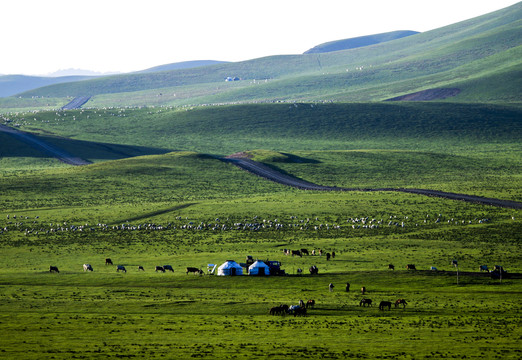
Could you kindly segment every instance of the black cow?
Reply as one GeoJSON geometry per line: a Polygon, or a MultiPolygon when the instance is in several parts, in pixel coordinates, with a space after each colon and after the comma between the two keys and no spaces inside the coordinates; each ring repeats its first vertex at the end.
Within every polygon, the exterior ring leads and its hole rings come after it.
{"type": "Polygon", "coordinates": [[[58,267],[56,266],[50,266],[49,271],[50,272],[54,272],[59,273],[58,267]]]}
{"type": "Polygon", "coordinates": [[[200,269],[193,267],[187,267],[186,269],[186,273],[188,276],[188,273],[194,273],[196,276],[197,274],[202,275],[203,273],[204,272],[200,269]]]}
{"type": "Polygon", "coordinates": [[[140,265],[138,267],[138,271],[141,271],[139,270],[144,271],[144,267],[140,265]]]}
{"type": "Polygon", "coordinates": [[[416,270],[416,268],[414,264],[409,264],[406,266],[407,270],[416,270]]]}
{"type": "Polygon", "coordinates": [[[166,272],[167,270],[173,272],[174,272],[174,271],[171,265],[164,265],[163,267],[166,272]]]}
{"type": "Polygon", "coordinates": [[[113,265],[113,263],[111,259],[110,258],[106,258],[105,261],[105,265],[113,265]]]}
{"type": "Polygon", "coordinates": [[[302,254],[300,250],[291,250],[291,255],[294,256],[294,255],[297,256],[302,257],[302,254]]]}
{"type": "Polygon", "coordinates": [[[122,265],[118,265],[117,268],[116,272],[117,270],[117,272],[122,271],[126,273],[126,270],[124,266],[122,265]]]}
{"type": "Polygon", "coordinates": [[[313,275],[318,274],[318,270],[317,266],[314,265],[310,267],[309,270],[310,274],[313,275]]]}
{"type": "Polygon", "coordinates": [[[394,265],[393,264],[389,264],[388,267],[389,270],[394,270],[394,265]]]}
{"type": "Polygon", "coordinates": [[[165,270],[163,266],[156,266],[155,269],[156,272],[159,271],[163,272],[164,274],[165,270]]]}
{"type": "Polygon", "coordinates": [[[307,249],[301,249],[300,251],[302,255],[309,255],[309,253],[307,249]]]}

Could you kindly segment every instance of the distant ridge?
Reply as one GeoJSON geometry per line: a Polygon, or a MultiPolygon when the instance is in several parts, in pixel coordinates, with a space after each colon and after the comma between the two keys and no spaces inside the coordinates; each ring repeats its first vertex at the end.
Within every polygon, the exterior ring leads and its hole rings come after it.
{"type": "Polygon", "coordinates": [[[191,61],[179,62],[168,64],[156,66],[145,70],[138,71],[135,73],[147,73],[163,71],[177,70],[184,69],[188,69],[200,67],[213,65],[227,63],[226,61],[206,60],[195,60],[191,61]]]}
{"type": "Polygon", "coordinates": [[[50,77],[31,76],[21,75],[5,75],[0,77],[0,97],[6,97],[45,86],[69,82],[74,82],[94,78],[91,76],[72,76],[50,77]]]}
{"type": "Polygon", "coordinates": [[[419,32],[407,30],[399,30],[401,31],[396,31],[371,35],[339,40],[329,42],[318,45],[304,52],[304,54],[323,53],[357,48],[381,43],[417,34],[419,32]]]}

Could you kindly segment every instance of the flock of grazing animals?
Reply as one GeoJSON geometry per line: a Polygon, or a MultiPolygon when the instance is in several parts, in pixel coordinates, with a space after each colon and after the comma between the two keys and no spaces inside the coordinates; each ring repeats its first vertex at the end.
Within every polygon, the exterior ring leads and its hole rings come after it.
{"type": "MultiPolygon", "coordinates": [[[[155,272],[159,271],[163,273],[167,271],[174,272],[174,270],[171,265],[165,265],[161,266],[155,266],[155,272]]],[[[197,275],[203,275],[204,273],[202,270],[194,267],[186,267],[186,274],[193,273],[197,275]]],[[[126,273],[127,271],[124,265],[116,265],[116,272],[122,272],[126,273]]],[[[88,271],[93,272],[93,267],[89,264],[83,264],[83,271],[86,272],[88,271]]],[[[58,267],[52,265],[48,268],[50,273],[59,273],[58,267]]],[[[110,258],[105,258],[105,265],[114,265],[110,258]]],[[[138,265],[138,271],[145,271],[143,266],[138,265]]]]}

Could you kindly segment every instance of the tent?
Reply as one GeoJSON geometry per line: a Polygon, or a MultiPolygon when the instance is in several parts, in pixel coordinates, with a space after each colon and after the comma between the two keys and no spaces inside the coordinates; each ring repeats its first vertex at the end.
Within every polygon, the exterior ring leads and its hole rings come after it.
{"type": "Polygon", "coordinates": [[[228,276],[239,275],[243,275],[243,269],[239,264],[232,260],[227,260],[227,261],[220,266],[219,266],[217,274],[219,276],[228,276]]]}
{"type": "Polygon", "coordinates": [[[253,263],[253,264],[249,266],[248,270],[248,274],[251,275],[270,275],[270,270],[269,266],[264,263],[263,261],[258,260],[253,263]]]}

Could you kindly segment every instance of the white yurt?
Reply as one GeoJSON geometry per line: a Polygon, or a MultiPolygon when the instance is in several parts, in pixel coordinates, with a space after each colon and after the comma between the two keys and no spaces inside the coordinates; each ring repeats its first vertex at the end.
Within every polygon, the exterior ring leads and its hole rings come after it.
{"type": "Polygon", "coordinates": [[[227,261],[220,266],[219,266],[217,274],[219,276],[226,276],[243,275],[243,269],[239,264],[232,260],[227,260],[227,261]]]}
{"type": "Polygon", "coordinates": [[[253,264],[249,266],[248,270],[248,274],[251,275],[270,275],[270,270],[269,266],[264,263],[263,261],[258,260],[253,263],[253,264]]]}

